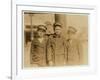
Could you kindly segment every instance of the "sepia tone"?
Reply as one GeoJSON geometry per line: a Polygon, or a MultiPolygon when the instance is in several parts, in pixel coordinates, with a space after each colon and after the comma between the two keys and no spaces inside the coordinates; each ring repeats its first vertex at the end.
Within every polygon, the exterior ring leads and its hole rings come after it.
{"type": "Polygon", "coordinates": [[[41,67],[58,66],[68,66],[83,65],[87,65],[88,63],[88,16],[87,14],[83,14],[65,13],[51,13],[37,12],[39,13],[34,12],[30,12],[26,11],[28,12],[24,12],[23,18],[23,22],[24,26],[23,27],[24,36],[23,43],[24,41],[23,50],[24,48],[23,57],[23,65],[25,68],[28,67],[41,67]],[[44,37],[42,38],[38,37],[39,33],[42,34],[41,31],[43,31],[44,37]],[[57,35],[59,32],[59,29],[61,29],[61,36],[57,35]],[[58,33],[55,32],[57,32],[58,30],[58,33]]]}

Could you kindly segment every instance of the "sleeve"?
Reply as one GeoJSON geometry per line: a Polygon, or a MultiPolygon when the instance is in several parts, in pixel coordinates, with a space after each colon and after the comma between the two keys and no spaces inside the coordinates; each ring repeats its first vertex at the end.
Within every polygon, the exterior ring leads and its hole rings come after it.
{"type": "Polygon", "coordinates": [[[52,41],[50,37],[47,42],[47,61],[48,65],[52,65],[53,63],[53,50],[52,41]]]}
{"type": "Polygon", "coordinates": [[[35,49],[35,44],[34,46],[35,42],[36,41],[32,41],[31,45],[30,56],[30,61],[32,65],[33,63],[38,61],[39,59],[38,55],[35,53],[37,53],[35,49]]]}
{"type": "Polygon", "coordinates": [[[67,41],[64,37],[63,42],[64,48],[64,52],[65,56],[63,57],[65,57],[64,62],[66,64],[68,60],[68,46],[67,41]]]}
{"type": "Polygon", "coordinates": [[[83,49],[82,45],[80,41],[77,42],[77,48],[79,57],[79,61],[81,65],[83,62],[83,49]]]}

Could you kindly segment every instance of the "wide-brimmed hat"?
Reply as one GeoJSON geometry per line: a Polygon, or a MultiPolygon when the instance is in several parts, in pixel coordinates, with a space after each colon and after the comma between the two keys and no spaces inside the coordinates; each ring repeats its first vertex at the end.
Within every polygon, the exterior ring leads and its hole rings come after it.
{"type": "Polygon", "coordinates": [[[68,32],[76,33],[77,31],[78,30],[74,27],[70,26],[68,28],[68,32]]]}

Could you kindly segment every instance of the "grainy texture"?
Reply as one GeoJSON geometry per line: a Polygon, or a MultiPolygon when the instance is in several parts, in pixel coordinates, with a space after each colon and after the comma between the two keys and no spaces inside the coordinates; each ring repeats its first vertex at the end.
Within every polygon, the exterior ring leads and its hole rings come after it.
{"type": "Polygon", "coordinates": [[[57,13],[42,13],[44,12],[39,13],[33,12],[31,15],[31,17],[29,13],[23,15],[24,17],[24,28],[23,26],[24,32],[24,43],[23,50],[24,48],[23,58],[24,56],[23,63],[25,64],[23,64],[25,68],[29,67],[33,67],[50,66],[65,66],[72,65],[70,66],[79,65],[87,65],[88,63],[88,15],[84,14],[73,14],[61,13],[63,14],[57,13]],[[44,36],[45,36],[42,42],[38,40],[38,30],[37,32],[38,25],[45,25],[47,28],[46,32],[44,36]],[[61,31],[61,37],[58,37],[56,34],[55,36],[56,31],[54,29],[53,24],[56,23],[60,23],[62,28],[61,31]],[[37,59],[35,57],[37,56],[41,56],[42,54],[42,58],[40,58],[40,60],[39,65],[35,64],[34,65],[35,61],[33,60],[37,59]],[[69,29],[69,27],[72,27],[72,29],[69,29]],[[36,50],[36,46],[37,45],[38,48],[36,50]],[[34,58],[33,54],[35,54],[35,56],[34,58]],[[36,44],[36,45],[34,47],[34,44],[36,44]],[[35,33],[37,34],[34,34],[35,33]]]}

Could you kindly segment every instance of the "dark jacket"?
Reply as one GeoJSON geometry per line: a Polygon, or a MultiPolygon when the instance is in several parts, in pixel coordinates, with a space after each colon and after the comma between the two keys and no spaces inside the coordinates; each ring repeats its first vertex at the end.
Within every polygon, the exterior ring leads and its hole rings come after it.
{"type": "Polygon", "coordinates": [[[30,57],[31,61],[30,59],[31,64],[37,64],[39,66],[46,66],[46,51],[47,41],[46,37],[41,43],[38,39],[39,38],[36,38],[32,41],[31,46],[31,50],[30,57]]]}
{"type": "Polygon", "coordinates": [[[75,39],[71,39],[73,40],[69,40],[67,41],[68,47],[67,49],[68,53],[68,64],[75,65],[80,64],[82,60],[82,46],[79,40],[75,39]]]}
{"type": "Polygon", "coordinates": [[[64,37],[60,36],[58,36],[54,35],[50,37],[48,41],[47,52],[47,58],[48,64],[51,60],[55,66],[61,66],[66,64],[67,54],[67,46],[66,39],[64,37]]]}

